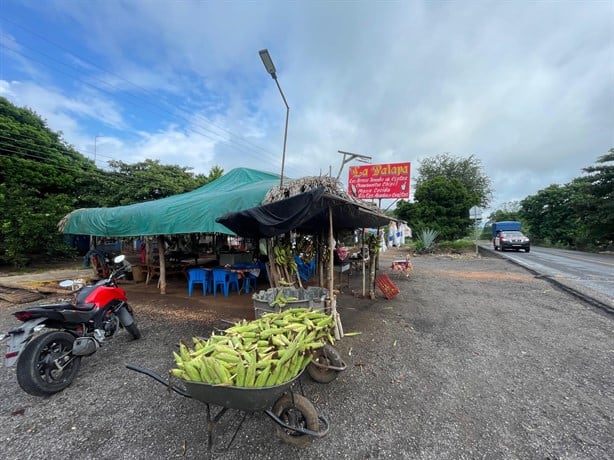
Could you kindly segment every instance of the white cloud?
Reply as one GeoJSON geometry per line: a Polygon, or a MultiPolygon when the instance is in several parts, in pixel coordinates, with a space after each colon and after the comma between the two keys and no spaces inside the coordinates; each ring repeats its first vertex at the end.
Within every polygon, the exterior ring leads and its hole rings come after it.
{"type": "MultiPolygon", "coordinates": [[[[39,67],[21,58],[19,77],[0,73],[0,91],[19,105],[30,105],[73,143],[91,144],[94,136],[101,133],[120,142],[122,158],[153,158],[192,166],[203,174],[216,164],[228,169],[245,166],[279,172],[286,110],[277,87],[265,71],[256,51],[269,47],[290,111],[285,173],[294,177],[338,170],[342,158],[337,149],[372,155],[374,162],[412,161],[414,174],[421,158],[445,152],[461,156],[474,155],[482,161],[502,202],[520,198],[558,181],[569,181],[614,145],[614,41],[611,26],[614,16],[614,4],[605,2],[560,3],[534,2],[440,2],[334,3],[166,2],[160,1],[96,2],[93,16],[91,3],[57,1],[53,11],[39,6],[27,12],[62,27],[66,46],[75,52],[74,66],[84,71],[70,86],[42,83],[39,67]]],[[[4,37],[18,47],[20,39],[12,32],[4,37]]]]}
{"type": "Polygon", "coordinates": [[[148,158],[160,159],[163,164],[174,164],[182,166],[189,165],[201,171],[206,171],[209,164],[214,155],[214,143],[200,136],[187,135],[183,130],[177,130],[176,127],[169,127],[168,130],[148,135],[139,143],[132,157],[143,161],[148,158]]]}
{"type": "Polygon", "coordinates": [[[62,131],[67,134],[77,133],[76,126],[79,118],[86,117],[107,125],[115,127],[125,127],[121,114],[113,104],[100,98],[95,94],[85,91],[78,95],[69,96],[59,88],[42,87],[31,82],[14,82],[2,81],[2,93],[9,97],[19,106],[26,106],[31,108],[49,122],[51,129],[62,131]]]}

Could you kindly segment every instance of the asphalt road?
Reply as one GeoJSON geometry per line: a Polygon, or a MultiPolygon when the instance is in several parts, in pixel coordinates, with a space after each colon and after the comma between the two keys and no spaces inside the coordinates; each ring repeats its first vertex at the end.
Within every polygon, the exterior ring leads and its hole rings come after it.
{"type": "Polygon", "coordinates": [[[608,254],[599,254],[576,251],[537,247],[532,246],[530,253],[510,251],[503,252],[499,251],[495,252],[491,244],[480,244],[481,248],[498,254],[531,271],[553,282],[599,307],[614,313],[614,255],[608,254]]]}

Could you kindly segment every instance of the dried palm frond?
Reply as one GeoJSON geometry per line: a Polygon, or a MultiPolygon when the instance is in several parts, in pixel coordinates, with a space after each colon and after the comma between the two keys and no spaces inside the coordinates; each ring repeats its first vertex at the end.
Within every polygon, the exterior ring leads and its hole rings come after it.
{"type": "Polygon", "coordinates": [[[263,200],[263,204],[271,203],[277,201],[306,192],[315,188],[322,187],[329,193],[345,200],[354,202],[363,205],[367,203],[352,196],[345,191],[342,182],[337,179],[330,176],[307,176],[284,183],[283,187],[276,186],[270,189],[263,200]]]}

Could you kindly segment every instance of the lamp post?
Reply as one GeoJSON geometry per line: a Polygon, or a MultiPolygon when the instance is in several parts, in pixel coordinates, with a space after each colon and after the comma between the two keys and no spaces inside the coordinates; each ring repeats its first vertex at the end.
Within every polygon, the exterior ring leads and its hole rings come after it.
{"type": "Polygon", "coordinates": [[[284,136],[282,158],[281,173],[280,184],[280,188],[282,188],[283,184],[285,157],[287,137],[288,122],[289,116],[289,107],[284,94],[279,83],[277,79],[275,66],[274,65],[267,49],[264,49],[259,51],[260,56],[266,70],[271,76],[275,82],[282,97],[284,103],[286,107],[286,114],[284,136]]]}
{"type": "Polygon", "coordinates": [[[94,162],[96,165],[97,149],[97,139],[102,137],[104,136],[97,135],[95,136],[94,151],[94,162]]]}

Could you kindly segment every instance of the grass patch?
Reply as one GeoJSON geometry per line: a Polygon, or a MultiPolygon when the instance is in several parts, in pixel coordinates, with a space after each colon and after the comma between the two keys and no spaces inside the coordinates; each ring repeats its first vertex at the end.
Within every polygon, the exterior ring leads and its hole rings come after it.
{"type": "Polygon", "coordinates": [[[475,240],[459,239],[461,240],[449,241],[442,241],[437,244],[438,249],[443,250],[460,250],[475,249],[475,240]]]}

